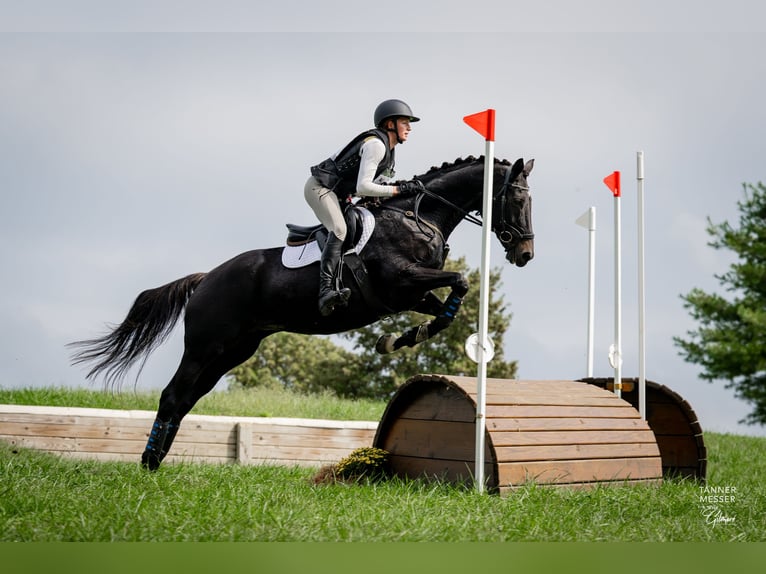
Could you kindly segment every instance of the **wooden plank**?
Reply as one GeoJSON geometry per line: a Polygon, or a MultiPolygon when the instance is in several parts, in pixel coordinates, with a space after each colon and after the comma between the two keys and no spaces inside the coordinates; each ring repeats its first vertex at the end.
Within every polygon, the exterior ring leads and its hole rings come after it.
{"type": "Polygon", "coordinates": [[[450,387],[447,391],[438,391],[434,389],[425,392],[403,408],[396,418],[408,418],[430,420],[457,420],[466,422],[475,420],[475,408],[466,397],[450,387]]]}
{"type": "Polygon", "coordinates": [[[585,396],[559,394],[555,395],[516,395],[513,394],[505,396],[487,396],[487,405],[498,406],[504,405],[515,406],[533,405],[546,406],[586,406],[617,407],[630,406],[615,397],[593,396],[589,397],[585,396]]]}
{"type": "MultiPolygon", "coordinates": [[[[509,389],[530,390],[550,389],[561,390],[576,388],[584,389],[586,384],[578,381],[557,379],[553,380],[529,380],[488,378],[486,382],[486,388],[488,392],[501,392],[509,389]]],[[[471,393],[475,393],[477,389],[477,381],[475,377],[462,377],[449,375],[448,380],[454,383],[467,392],[471,393]]]]}
{"type": "Polygon", "coordinates": [[[374,435],[373,431],[332,432],[328,430],[324,430],[320,432],[308,434],[286,433],[264,433],[256,429],[253,432],[252,442],[256,445],[269,445],[269,444],[305,446],[343,446],[349,444],[363,443],[370,447],[374,435]]]}
{"type": "Polygon", "coordinates": [[[663,476],[659,457],[643,458],[607,459],[548,462],[508,463],[498,464],[498,477],[500,486],[510,486],[533,482],[544,484],[552,483],[565,484],[601,481],[614,481],[644,479],[659,479],[663,476]]]}
{"type": "Polygon", "coordinates": [[[492,441],[495,448],[506,446],[565,445],[587,444],[640,443],[655,443],[655,439],[651,430],[640,430],[614,431],[609,432],[597,431],[554,431],[532,432],[491,432],[492,441]]]}
{"type": "Polygon", "coordinates": [[[252,458],[253,444],[253,432],[252,425],[248,423],[237,423],[237,437],[236,460],[239,464],[249,464],[252,458]]]}
{"type": "MultiPolygon", "coordinates": [[[[127,440],[147,440],[152,426],[129,426],[125,427],[113,426],[104,427],[100,425],[88,424],[56,424],[31,422],[21,425],[13,423],[0,422],[0,435],[66,437],[95,438],[100,437],[127,440]]],[[[235,429],[218,430],[200,429],[193,427],[187,427],[182,424],[177,436],[179,440],[207,440],[211,442],[223,442],[232,438],[235,429]]]]}
{"type": "Polygon", "coordinates": [[[498,464],[509,462],[559,460],[557,461],[584,459],[632,458],[657,457],[661,455],[655,443],[631,443],[625,444],[617,443],[615,444],[594,444],[572,445],[541,446],[507,447],[495,447],[496,460],[498,464]]]}
{"type": "Polygon", "coordinates": [[[151,427],[153,420],[147,420],[127,418],[123,419],[105,418],[104,419],[91,416],[61,416],[45,414],[37,415],[30,413],[0,413],[0,423],[22,427],[26,424],[41,424],[69,426],[88,426],[108,428],[110,427],[121,428],[134,428],[138,429],[151,427]]]}
{"type": "MultiPolygon", "coordinates": [[[[86,424],[90,421],[94,424],[129,426],[138,427],[153,423],[154,417],[126,417],[100,416],[93,414],[67,414],[66,409],[59,413],[54,410],[47,410],[39,413],[17,409],[8,412],[4,409],[10,405],[0,405],[0,421],[17,423],[32,422],[73,425],[86,424]]],[[[49,407],[49,409],[55,409],[55,407],[49,407]]]]}
{"type": "Polygon", "coordinates": [[[551,418],[564,417],[569,418],[573,417],[594,418],[638,418],[639,416],[636,410],[626,403],[622,406],[616,407],[580,406],[503,406],[487,405],[486,414],[488,418],[551,418]]]}
{"type": "MultiPolygon", "coordinates": [[[[106,439],[71,438],[57,437],[14,437],[5,441],[15,446],[53,452],[75,452],[92,453],[97,452],[123,454],[128,454],[135,457],[140,456],[145,447],[145,441],[133,441],[106,439]]],[[[234,460],[235,452],[235,445],[227,443],[186,443],[182,441],[176,441],[170,451],[175,454],[185,453],[188,457],[197,454],[204,455],[227,456],[234,460]]]]}
{"type": "Polygon", "coordinates": [[[552,430],[565,431],[586,430],[611,431],[645,429],[647,424],[639,418],[593,418],[571,417],[561,417],[557,418],[494,418],[487,420],[487,427],[490,432],[501,431],[543,431],[552,430]]]}

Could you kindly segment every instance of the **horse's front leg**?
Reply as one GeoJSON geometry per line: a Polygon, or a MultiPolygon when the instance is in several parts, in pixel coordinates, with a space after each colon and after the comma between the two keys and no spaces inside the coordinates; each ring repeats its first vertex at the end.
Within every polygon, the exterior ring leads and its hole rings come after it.
{"type": "Polygon", "coordinates": [[[414,268],[408,271],[407,282],[414,288],[426,288],[428,291],[421,302],[413,309],[419,312],[434,315],[434,319],[411,328],[401,335],[391,334],[386,334],[380,337],[376,345],[376,350],[381,354],[387,354],[405,346],[412,347],[431,338],[446,328],[452,323],[460,308],[469,286],[464,277],[458,273],[437,270],[425,268],[414,268]],[[442,302],[430,291],[440,287],[451,287],[451,291],[446,300],[442,302]]]}

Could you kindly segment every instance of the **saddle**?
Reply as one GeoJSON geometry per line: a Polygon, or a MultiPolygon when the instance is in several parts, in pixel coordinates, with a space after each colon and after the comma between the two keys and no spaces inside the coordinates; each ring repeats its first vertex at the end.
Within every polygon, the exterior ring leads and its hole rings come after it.
{"type": "MultiPolygon", "coordinates": [[[[301,246],[316,241],[320,250],[324,249],[329,232],[323,224],[319,224],[310,226],[305,226],[287,223],[288,234],[286,241],[287,246],[301,246]]],[[[349,249],[358,244],[361,237],[363,229],[362,222],[363,215],[359,208],[352,204],[348,204],[343,213],[347,228],[346,238],[344,242],[344,249],[349,249]]]]}
{"type": "MultiPolygon", "coordinates": [[[[375,225],[375,219],[371,212],[364,207],[350,204],[344,209],[344,215],[347,226],[347,234],[341,258],[342,272],[340,278],[340,283],[351,282],[356,284],[362,297],[369,306],[389,314],[394,312],[384,305],[374,292],[365,266],[359,254],[361,253],[372,235],[375,225]]],[[[323,225],[303,226],[287,223],[288,232],[287,245],[283,248],[282,263],[288,269],[302,268],[319,261],[329,232],[323,225]]]]}

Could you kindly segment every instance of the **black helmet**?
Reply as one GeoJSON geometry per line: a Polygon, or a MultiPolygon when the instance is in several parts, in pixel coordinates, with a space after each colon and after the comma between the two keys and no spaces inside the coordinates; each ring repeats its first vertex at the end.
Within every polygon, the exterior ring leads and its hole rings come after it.
{"type": "Polygon", "coordinates": [[[377,128],[387,119],[398,117],[405,117],[411,122],[415,122],[420,121],[420,118],[414,116],[410,107],[404,101],[397,99],[389,99],[379,104],[375,110],[374,115],[374,124],[377,128]]]}

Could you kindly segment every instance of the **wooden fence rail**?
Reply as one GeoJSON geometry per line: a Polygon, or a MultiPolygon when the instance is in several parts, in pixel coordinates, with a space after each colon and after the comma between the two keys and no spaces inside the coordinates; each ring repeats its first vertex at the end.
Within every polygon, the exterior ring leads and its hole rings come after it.
{"type": "MultiPolygon", "coordinates": [[[[310,419],[214,416],[189,414],[184,420],[166,461],[171,462],[185,461],[190,462],[319,466],[336,462],[358,447],[371,446],[378,422],[364,421],[341,421],[310,419]]],[[[145,446],[155,415],[154,411],[92,409],[86,408],[0,405],[0,440],[21,447],[41,450],[71,458],[137,462],[145,446]]]]}

